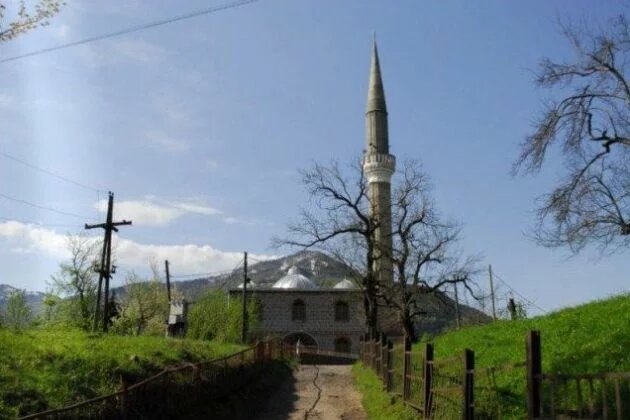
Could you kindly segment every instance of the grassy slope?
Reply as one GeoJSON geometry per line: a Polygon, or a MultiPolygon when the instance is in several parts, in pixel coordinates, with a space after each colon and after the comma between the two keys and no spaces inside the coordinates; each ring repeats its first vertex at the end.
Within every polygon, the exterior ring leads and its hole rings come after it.
{"type": "Polygon", "coordinates": [[[543,370],[548,372],[573,373],[587,373],[613,371],[630,371],[630,295],[623,295],[555,312],[548,315],[519,321],[500,321],[483,326],[466,328],[439,336],[434,339],[436,357],[444,357],[460,354],[464,348],[474,349],[477,367],[493,366],[525,360],[525,336],[529,330],[541,330],[543,370]]]}
{"type": "MultiPolygon", "coordinates": [[[[484,367],[500,366],[525,361],[525,338],[528,330],[541,330],[543,371],[551,373],[586,373],[630,371],[630,295],[623,295],[555,312],[548,315],[520,321],[498,321],[488,325],[466,328],[435,337],[435,358],[440,358],[461,355],[466,348],[474,350],[476,367],[482,374],[484,367]]],[[[357,364],[353,369],[357,385],[363,395],[365,407],[370,419],[391,418],[407,418],[397,412],[401,409],[390,404],[390,397],[382,391],[382,385],[371,371],[357,364]]],[[[519,368],[497,376],[497,382],[505,391],[501,402],[492,399],[480,402],[479,406],[488,408],[489,413],[493,411],[492,406],[502,405],[504,418],[523,418],[525,392],[524,369],[519,368]]],[[[414,346],[414,353],[422,354],[423,343],[414,346]]],[[[482,376],[475,380],[481,383],[482,376]]]]}
{"type": "Polygon", "coordinates": [[[372,370],[365,367],[361,363],[357,363],[353,367],[352,371],[357,388],[362,395],[362,404],[370,420],[409,420],[418,418],[418,413],[411,408],[404,405],[400,399],[391,396],[384,392],[382,382],[372,370]]]}
{"type": "Polygon", "coordinates": [[[113,391],[119,386],[121,374],[133,382],[158,371],[164,367],[183,361],[203,361],[236,351],[240,346],[192,340],[169,340],[159,337],[130,337],[110,335],[93,335],[78,331],[56,330],[31,330],[20,333],[0,329],[0,417],[24,414],[66,404],[113,391]]]}

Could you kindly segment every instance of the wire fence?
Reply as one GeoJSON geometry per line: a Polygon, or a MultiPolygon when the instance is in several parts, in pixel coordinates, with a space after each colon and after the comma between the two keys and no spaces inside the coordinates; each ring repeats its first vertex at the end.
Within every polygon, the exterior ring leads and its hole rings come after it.
{"type": "Polygon", "coordinates": [[[258,379],[269,361],[284,358],[286,352],[278,339],[258,343],[254,346],[227,356],[195,364],[190,363],[169,367],[154,375],[134,384],[128,384],[121,380],[120,389],[115,392],[63,407],[21,417],[22,420],[31,419],[64,419],[105,418],[134,419],[175,418],[182,413],[189,412],[191,408],[219,399],[258,379]]]}
{"type": "Polygon", "coordinates": [[[545,373],[542,369],[542,349],[539,331],[530,331],[526,338],[525,361],[496,366],[475,368],[475,352],[466,348],[459,356],[435,359],[433,344],[426,343],[422,352],[411,348],[411,343],[407,340],[395,345],[383,335],[375,338],[364,337],[360,346],[360,360],[380,377],[387,392],[400,397],[405,404],[417,410],[424,419],[591,419],[630,419],[630,372],[575,374],[545,373]]]}

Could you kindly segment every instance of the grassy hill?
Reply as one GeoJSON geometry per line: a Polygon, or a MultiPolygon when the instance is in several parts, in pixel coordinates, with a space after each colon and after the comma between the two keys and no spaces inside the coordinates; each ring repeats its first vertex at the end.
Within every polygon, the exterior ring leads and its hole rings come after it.
{"type": "Polygon", "coordinates": [[[121,376],[132,382],[148,376],[161,370],[166,366],[185,361],[194,362],[212,359],[239,350],[240,346],[203,341],[166,339],[159,337],[137,337],[91,334],[79,331],[57,330],[29,330],[20,333],[0,328],[0,418],[9,418],[62,406],[116,390],[119,386],[121,376]]]}
{"type": "Polygon", "coordinates": [[[475,350],[476,366],[485,367],[517,362],[525,360],[525,335],[530,330],[540,330],[542,340],[543,370],[549,372],[576,373],[614,371],[630,371],[630,295],[624,295],[590,303],[529,319],[516,321],[499,321],[486,325],[466,328],[441,335],[434,339],[436,357],[446,357],[460,354],[463,349],[468,348],[475,350]]]}
{"type": "MultiPolygon", "coordinates": [[[[530,319],[515,321],[499,321],[480,326],[473,326],[439,335],[431,340],[434,344],[434,355],[437,360],[462,355],[465,348],[475,350],[475,408],[477,418],[526,419],[525,369],[521,366],[497,370],[490,376],[486,368],[517,364],[525,361],[525,338],[528,331],[537,330],[541,331],[543,372],[550,374],[580,374],[612,372],[630,372],[630,295],[627,294],[593,302],[530,319]]],[[[365,408],[373,419],[394,418],[407,419],[409,415],[398,399],[388,397],[382,390],[382,383],[370,369],[358,363],[353,370],[355,380],[363,396],[365,408]]],[[[576,388],[573,380],[563,394],[558,394],[566,404],[565,408],[574,408],[576,401],[576,388]]],[[[462,375],[461,366],[450,362],[435,375],[447,378],[462,375]]],[[[609,383],[607,387],[609,418],[617,418],[612,395],[614,391],[609,383]]],[[[594,401],[596,407],[601,407],[601,383],[595,383],[594,401]]],[[[442,410],[447,414],[454,403],[458,412],[460,399],[456,398],[442,405],[442,410]]],[[[424,343],[418,343],[413,347],[414,363],[423,352],[424,343]]],[[[394,364],[396,373],[401,371],[401,356],[398,352],[394,364]]],[[[627,382],[621,386],[622,398],[627,398],[630,386],[627,382]]],[[[626,402],[620,418],[630,418],[630,411],[626,402]]],[[[453,415],[436,414],[438,418],[457,418],[453,415]]],[[[586,384],[582,384],[585,400],[588,393],[586,384]]]]}
{"type": "MultiPolygon", "coordinates": [[[[541,330],[543,372],[571,374],[630,371],[630,295],[627,294],[558,311],[547,315],[519,321],[499,321],[486,325],[466,328],[441,335],[433,339],[436,359],[458,355],[466,348],[474,350],[477,371],[483,372],[483,368],[516,363],[525,361],[525,336],[529,330],[541,330]]],[[[520,368],[507,371],[499,376],[499,381],[506,393],[498,397],[503,399],[504,414],[511,413],[514,418],[521,416],[525,409],[524,394],[525,385],[524,370],[520,368]]],[[[490,406],[498,401],[484,401],[490,406]]],[[[418,344],[416,349],[421,350],[423,344],[418,344]]]]}

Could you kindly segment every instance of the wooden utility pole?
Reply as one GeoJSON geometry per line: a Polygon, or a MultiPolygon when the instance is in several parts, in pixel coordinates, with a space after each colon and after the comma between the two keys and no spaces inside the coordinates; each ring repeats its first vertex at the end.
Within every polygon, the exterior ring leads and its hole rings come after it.
{"type": "Polygon", "coordinates": [[[516,320],[517,318],[517,309],[516,304],[513,298],[509,298],[508,305],[508,310],[510,314],[511,318],[511,320],[516,320]]]}
{"type": "Polygon", "coordinates": [[[169,261],[167,260],[165,260],[165,267],[166,283],[168,300],[169,304],[171,301],[171,291],[170,280],[169,261]]]}
{"type": "Polygon", "coordinates": [[[115,272],[115,268],[111,264],[111,245],[112,231],[118,232],[117,226],[126,225],[131,225],[133,222],[124,220],[120,222],[113,222],[113,210],[114,194],[109,192],[107,215],[105,223],[91,225],[85,224],[85,229],[104,228],[104,240],[100,266],[98,268],[99,278],[93,330],[97,331],[98,327],[101,297],[101,291],[104,282],[103,309],[103,331],[107,332],[108,327],[109,305],[109,287],[111,274],[115,272]]]}
{"type": "Polygon", "coordinates": [[[456,325],[457,329],[459,329],[461,325],[460,308],[459,306],[458,291],[457,283],[454,283],[454,293],[455,301],[456,321],[456,325]]]}
{"type": "Polygon", "coordinates": [[[248,253],[244,251],[243,279],[242,307],[242,343],[246,343],[247,335],[248,314],[247,309],[247,285],[249,280],[248,277],[248,259],[247,261],[248,253]]]}
{"type": "Polygon", "coordinates": [[[494,289],[493,278],[492,268],[490,264],[489,265],[489,280],[491,293],[492,307],[492,315],[494,320],[497,320],[496,313],[495,291],[494,289]]]}

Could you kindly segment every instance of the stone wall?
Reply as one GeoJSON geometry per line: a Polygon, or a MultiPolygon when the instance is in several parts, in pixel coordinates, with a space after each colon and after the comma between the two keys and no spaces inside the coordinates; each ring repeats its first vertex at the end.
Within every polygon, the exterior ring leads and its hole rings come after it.
{"type": "MultiPolygon", "coordinates": [[[[307,334],[313,338],[321,350],[335,351],[335,339],[344,338],[350,341],[350,349],[352,353],[358,351],[359,337],[366,332],[362,292],[357,290],[333,289],[299,290],[265,289],[256,289],[252,292],[248,291],[248,295],[257,298],[261,304],[261,318],[258,326],[250,331],[251,335],[260,338],[270,336],[284,338],[292,334],[299,333],[307,334]],[[335,306],[338,301],[342,301],[348,304],[348,321],[335,321],[335,306]],[[299,299],[305,303],[305,320],[292,320],[292,313],[293,303],[299,299]]],[[[230,290],[230,296],[235,299],[239,298],[243,290],[230,290]]]]}

